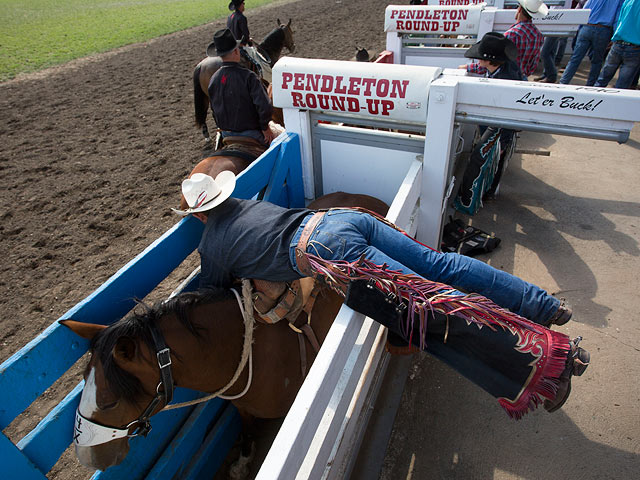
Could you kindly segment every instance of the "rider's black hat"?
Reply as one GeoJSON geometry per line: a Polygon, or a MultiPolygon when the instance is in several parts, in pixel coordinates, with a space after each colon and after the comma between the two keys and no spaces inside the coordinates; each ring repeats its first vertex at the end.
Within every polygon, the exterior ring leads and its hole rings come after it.
{"type": "Polygon", "coordinates": [[[509,60],[515,61],[518,53],[516,45],[502,34],[495,32],[487,32],[479,42],[475,44],[465,51],[464,57],[503,63],[509,60]]]}
{"type": "Polygon", "coordinates": [[[231,0],[231,1],[228,6],[229,10],[233,11],[234,10],[246,1],[244,0],[231,0]]]}
{"type": "Polygon", "coordinates": [[[208,56],[223,56],[231,52],[241,44],[242,40],[243,39],[237,40],[229,28],[218,30],[214,35],[213,42],[208,45],[206,52],[208,56]]]}

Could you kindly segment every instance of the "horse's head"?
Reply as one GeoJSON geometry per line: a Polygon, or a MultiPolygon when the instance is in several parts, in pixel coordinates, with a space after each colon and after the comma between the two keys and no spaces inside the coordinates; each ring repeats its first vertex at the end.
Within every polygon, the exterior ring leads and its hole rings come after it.
{"type": "Polygon", "coordinates": [[[278,27],[283,31],[284,35],[284,46],[288,49],[291,54],[295,53],[295,44],[293,36],[293,31],[291,28],[291,18],[286,25],[281,23],[279,18],[277,19],[278,27]]]}
{"type": "Polygon", "coordinates": [[[147,434],[150,427],[147,419],[162,408],[166,402],[159,371],[153,352],[153,340],[138,320],[124,319],[108,327],[66,320],[60,322],[77,334],[91,341],[91,357],[84,374],[85,384],[77,411],[74,432],[74,443],[77,456],[80,462],[87,467],[103,470],[123,461],[129,450],[128,437],[147,434]]]}

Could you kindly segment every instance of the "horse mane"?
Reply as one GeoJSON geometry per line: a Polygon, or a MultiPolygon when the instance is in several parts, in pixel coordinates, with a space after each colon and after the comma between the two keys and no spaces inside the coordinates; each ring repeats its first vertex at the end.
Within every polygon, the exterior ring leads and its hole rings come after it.
{"type": "Polygon", "coordinates": [[[263,49],[268,50],[277,50],[281,49],[284,43],[284,38],[285,34],[283,28],[278,26],[268,34],[265,37],[263,41],[260,45],[263,49]]]}
{"type": "Polygon", "coordinates": [[[197,337],[201,336],[189,319],[189,312],[193,307],[203,304],[219,302],[231,298],[233,294],[227,289],[209,289],[198,292],[186,292],[164,301],[156,303],[151,307],[137,299],[137,304],[132,313],[109,326],[94,337],[91,342],[91,348],[92,354],[101,361],[105,378],[111,391],[118,397],[130,403],[134,403],[145,392],[139,379],[118,366],[113,357],[113,352],[119,339],[124,337],[143,342],[153,351],[155,348],[149,327],[151,323],[155,324],[165,315],[174,314],[190,333],[197,337]]]}

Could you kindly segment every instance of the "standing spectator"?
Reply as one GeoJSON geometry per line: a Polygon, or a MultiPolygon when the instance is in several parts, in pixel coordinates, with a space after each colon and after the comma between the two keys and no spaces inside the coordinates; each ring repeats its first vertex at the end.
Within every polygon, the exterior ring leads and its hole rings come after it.
{"type": "Polygon", "coordinates": [[[591,12],[587,24],[581,27],[576,38],[575,48],[559,83],[564,84],[570,83],[585,55],[591,48],[591,66],[586,86],[593,86],[598,78],[604,59],[604,55],[613,33],[613,28],[617,20],[623,0],[589,0],[584,6],[585,10],[590,8],[591,12]]]}
{"type": "MultiPolygon", "coordinates": [[[[523,80],[527,80],[528,76],[534,73],[537,67],[544,38],[542,34],[532,22],[532,16],[536,14],[547,15],[549,10],[547,6],[540,0],[518,0],[519,4],[515,14],[516,23],[505,32],[504,36],[510,40],[516,45],[518,52],[516,62],[520,68],[523,74],[523,80]]],[[[484,74],[487,70],[476,63],[467,66],[467,71],[470,73],[484,74]]]]}
{"type": "MultiPolygon", "coordinates": [[[[558,71],[556,67],[560,64],[563,57],[568,39],[567,37],[546,36],[541,51],[541,58],[544,67],[543,74],[539,77],[533,79],[536,81],[540,81],[544,83],[556,83],[558,71]]],[[[582,8],[579,1],[573,1],[571,8],[582,8]]],[[[552,6],[551,9],[561,9],[565,6],[552,6]]],[[[582,0],[583,4],[587,0],[582,0]]]]}
{"type": "Polygon", "coordinates": [[[613,44],[607,57],[605,65],[595,85],[599,87],[606,87],[620,66],[619,75],[614,88],[634,88],[637,81],[637,73],[640,68],[640,0],[625,0],[621,8],[618,23],[612,38],[613,44]]]}

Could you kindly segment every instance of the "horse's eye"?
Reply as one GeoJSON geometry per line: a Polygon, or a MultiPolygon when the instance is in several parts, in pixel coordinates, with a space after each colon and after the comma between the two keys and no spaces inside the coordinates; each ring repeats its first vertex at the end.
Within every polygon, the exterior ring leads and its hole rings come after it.
{"type": "Polygon", "coordinates": [[[115,401],[107,404],[99,405],[98,404],[98,408],[101,410],[107,410],[112,409],[118,406],[119,402],[120,401],[115,401]]]}

